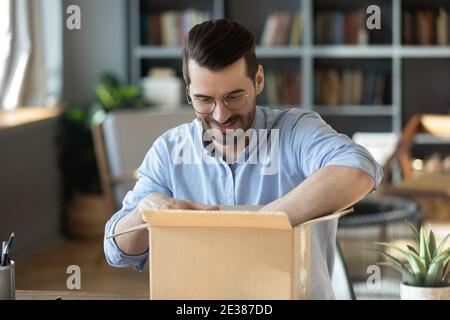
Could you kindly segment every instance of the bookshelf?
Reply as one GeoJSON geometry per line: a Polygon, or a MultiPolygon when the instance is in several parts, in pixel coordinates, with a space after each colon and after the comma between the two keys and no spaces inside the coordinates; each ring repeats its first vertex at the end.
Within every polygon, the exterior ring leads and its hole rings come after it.
{"type": "MultiPolygon", "coordinates": [[[[265,68],[266,73],[292,71],[298,75],[298,86],[295,99],[287,105],[282,97],[276,107],[300,107],[317,111],[337,130],[350,135],[357,131],[388,132],[400,132],[411,114],[430,112],[427,104],[417,98],[421,93],[421,79],[416,69],[434,70],[443,65],[450,67],[450,51],[449,38],[446,44],[429,44],[425,45],[405,43],[405,32],[404,17],[407,12],[413,12],[412,16],[420,16],[416,12],[438,12],[441,7],[447,12],[448,24],[450,24],[450,2],[443,0],[422,1],[418,0],[282,0],[278,1],[264,0],[191,0],[183,2],[172,0],[161,1],[153,0],[130,0],[129,4],[130,58],[130,81],[137,84],[152,66],[169,66],[177,69],[177,73],[181,78],[181,47],[177,45],[173,46],[155,45],[142,41],[142,16],[169,11],[191,9],[208,12],[211,18],[227,17],[240,22],[254,32],[258,42],[263,38],[267,19],[273,12],[302,12],[301,42],[297,46],[288,44],[269,46],[257,45],[257,56],[265,68]],[[362,70],[364,74],[373,70],[385,73],[387,86],[384,91],[384,98],[365,105],[361,103],[348,104],[340,103],[334,107],[317,103],[317,72],[335,69],[340,76],[349,70],[362,70]],[[353,16],[353,21],[370,5],[378,5],[381,9],[381,30],[371,30],[355,38],[355,35],[347,35],[345,25],[340,27],[342,33],[330,35],[318,39],[317,28],[336,30],[337,21],[344,22],[347,16],[353,16]],[[409,75],[413,80],[404,78],[409,75]]],[[[434,106],[431,111],[445,114],[450,112],[450,94],[443,92],[430,102],[434,106]]],[[[450,68],[436,80],[433,74],[428,74],[427,81],[442,87],[442,81],[447,84],[450,80],[450,68]]],[[[257,104],[265,105],[268,101],[267,97],[262,97],[257,104]]],[[[426,86],[430,91],[426,95],[433,96],[433,85],[426,86]]]]}

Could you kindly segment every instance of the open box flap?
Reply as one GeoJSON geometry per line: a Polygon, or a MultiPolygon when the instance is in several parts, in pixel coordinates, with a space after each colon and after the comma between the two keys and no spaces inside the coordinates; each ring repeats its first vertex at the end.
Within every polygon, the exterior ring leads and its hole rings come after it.
{"type": "MultiPolygon", "coordinates": [[[[245,211],[211,211],[164,210],[160,211],[147,211],[142,214],[144,221],[151,222],[141,224],[106,237],[108,239],[121,235],[141,230],[147,229],[151,226],[182,227],[192,226],[190,227],[206,227],[204,226],[251,228],[257,228],[291,230],[292,227],[285,213],[279,212],[265,212],[245,211]]],[[[305,226],[311,224],[338,218],[355,210],[352,208],[346,210],[334,213],[305,222],[297,227],[305,226]]]]}
{"type": "Polygon", "coordinates": [[[286,214],[282,212],[266,212],[244,211],[217,211],[195,210],[161,210],[157,211],[147,211],[142,213],[143,219],[152,227],[212,227],[235,228],[249,228],[266,229],[291,230],[292,228],[288,218],[286,214]]]}
{"type": "Polygon", "coordinates": [[[307,221],[297,226],[298,227],[304,226],[312,224],[330,220],[337,219],[345,215],[354,211],[354,209],[352,208],[350,208],[348,209],[330,214],[314,219],[307,221]]]}

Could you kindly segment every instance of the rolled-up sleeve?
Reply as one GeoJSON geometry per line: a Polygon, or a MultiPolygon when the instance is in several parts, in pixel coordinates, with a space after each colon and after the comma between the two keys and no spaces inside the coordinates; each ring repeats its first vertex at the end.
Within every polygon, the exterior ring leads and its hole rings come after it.
{"type": "Polygon", "coordinates": [[[142,164],[138,169],[138,180],[133,189],[127,193],[123,201],[122,208],[111,217],[107,222],[105,226],[104,251],[106,259],[109,265],[122,268],[124,267],[133,266],[136,271],[142,271],[149,256],[148,251],[140,255],[132,256],[125,254],[118,246],[113,238],[105,239],[114,233],[115,227],[118,221],[124,216],[132,211],[144,197],[153,192],[158,192],[171,197],[170,187],[167,182],[167,177],[164,164],[167,164],[167,153],[161,138],[159,138],[150,149],[146,155],[142,164]]]}
{"type": "Polygon", "coordinates": [[[294,157],[296,158],[298,167],[300,167],[306,177],[311,175],[321,168],[327,166],[332,165],[349,167],[361,169],[372,177],[374,181],[374,187],[372,191],[377,190],[383,177],[383,170],[367,149],[357,144],[346,135],[338,133],[330,126],[315,112],[309,112],[304,114],[293,122],[292,131],[291,129],[293,149],[296,153],[294,157]]]}

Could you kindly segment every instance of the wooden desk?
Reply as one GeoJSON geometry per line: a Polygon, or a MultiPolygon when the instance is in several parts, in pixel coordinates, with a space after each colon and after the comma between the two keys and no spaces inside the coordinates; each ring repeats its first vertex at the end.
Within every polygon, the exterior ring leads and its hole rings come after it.
{"type": "Polygon", "coordinates": [[[24,290],[16,290],[16,300],[56,300],[59,298],[63,300],[148,300],[150,296],[146,295],[126,296],[118,295],[95,293],[90,293],[79,291],[46,291],[24,290]]]}
{"type": "Polygon", "coordinates": [[[49,119],[57,117],[62,114],[62,109],[58,107],[23,107],[25,108],[20,108],[9,111],[0,111],[0,129],[15,127],[31,123],[49,119]]]}

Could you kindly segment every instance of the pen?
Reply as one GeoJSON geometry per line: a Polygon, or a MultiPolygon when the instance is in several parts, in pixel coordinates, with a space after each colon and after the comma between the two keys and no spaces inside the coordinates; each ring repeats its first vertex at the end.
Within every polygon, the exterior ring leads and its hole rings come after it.
{"type": "Polygon", "coordinates": [[[0,266],[6,266],[7,262],[6,259],[7,261],[7,255],[6,250],[7,242],[5,241],[3,241],[2,244],[1,258],[1,262],[0,266]]]}
{"type": "Polygon", "coordinates": [[[7,246],[7,250],[9,253],[10,249],[10,248],[15,239],[15,234],[13,231],[12,234],[11,233],[9,240],[8,238],[7,246]]]}
{"type": "Polygon", "coordinates": [[[6,243],[6,245],[4,240],[3,242],[2,253],[1,266],[7,266],[10,262],[10,258],[9,256],[11,251],[10,248],[13,243],[15,239],[15,235],[14,232],[13,232],[6,243]]]}
{"type": "Polygon", "coordinates": [[[11,252],[12,254],[11,248],[13,243],[15,239],[15,234],[16,233],[12,232],[9,239],[8,240],[6,251],[7,256],[6,265],[9,265],[11,262],[11,252]]]}

